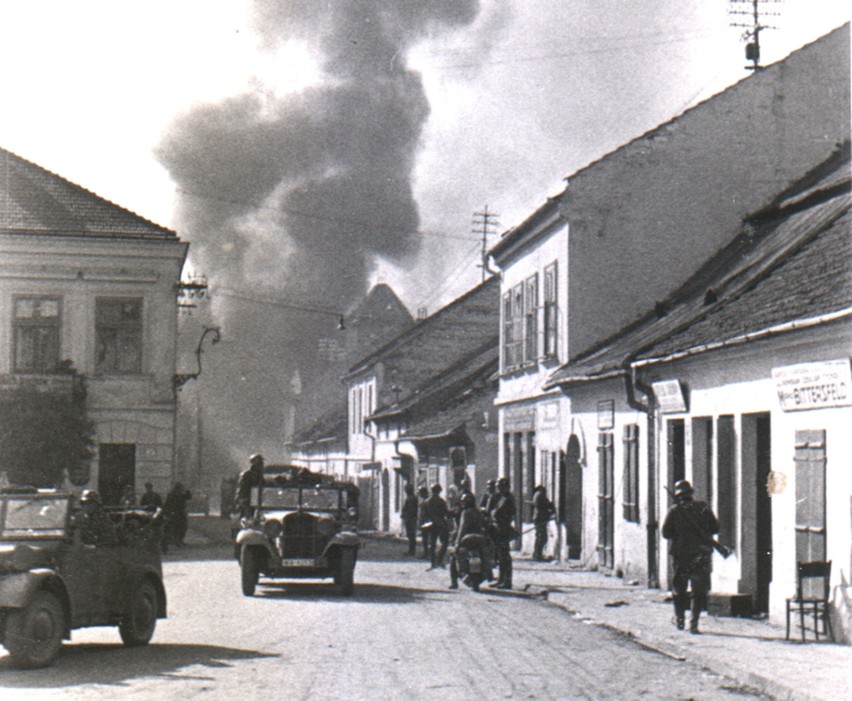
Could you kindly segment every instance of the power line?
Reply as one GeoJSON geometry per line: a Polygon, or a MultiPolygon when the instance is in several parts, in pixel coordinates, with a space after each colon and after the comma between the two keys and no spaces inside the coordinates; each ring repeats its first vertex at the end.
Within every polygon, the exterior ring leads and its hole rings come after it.
{"type": "MultiPolygon", "coordinates": [[[[243,206],[249,206],[255,209],[269,210],[324,222],[357,226],[365,230],[382,230],[398,233],[400,229],[390,226],[373,223],[369,223],[349,218],[327,216],[295,209],[277,206],[265,205],[252,201],[198,193],[177,187],[176,192],[190,197],[243,206]]],[[[467,241],[469,238],[458,235],[414,229],[412,233],[425,237],[433,237],[454,239],[467,241]]]]}

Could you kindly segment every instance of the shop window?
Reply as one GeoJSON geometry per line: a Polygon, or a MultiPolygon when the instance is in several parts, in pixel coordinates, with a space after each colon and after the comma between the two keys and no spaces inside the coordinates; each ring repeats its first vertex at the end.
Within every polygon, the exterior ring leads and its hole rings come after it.
{"type": "Polygon", "coordinates": [[[16,297],[14,301],[13,335],[14,341],[14,369],[16,373],[42,373],[54,371],[59,361],[61,320],[60,313],[60,302],[59,298],[37,297],[16,297]]]}
{"type": "Polygon", "coordinates": [[[96,299],[96,358],[95,369],[98,374],[133,374],[140,373],[142,369],[142,340],[143,336],[142,317],[142,299],[96,299]]]}

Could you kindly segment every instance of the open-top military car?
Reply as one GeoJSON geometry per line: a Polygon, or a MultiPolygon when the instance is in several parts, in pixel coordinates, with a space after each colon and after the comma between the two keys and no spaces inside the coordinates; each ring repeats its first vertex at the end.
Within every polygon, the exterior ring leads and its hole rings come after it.
{"type": "Polygon", "coordinates": [[[357,487],[347,482],[339,482],[306,470],[296,470],[265,479],[262,486],[252,489],[250,508],[251,514],[241,519],[241,527],[236,537],[236,551],[241,567],[242,591],[247,596],[253,596],[260,576],[272,578],[332,578],[345,596],[353,592],[354,573],[360,542],[356,531],[357,509],[357,487]]]}
{"type": "Polygon", "coordinates": [[[8,651],[14,666],[29,668],[49,665],[57,656],[63,639],[70,639],[72,629],[93,626],[118,626],[122,641],[129,646],[146,645],[152,637],[157,619],[166,616],[166,597],[163,584],[160,548],[161,533],[158,516],[143,510],[108,511],[96,503],[97,512],[82,506],[74,495],[56,491],[25,488],[0,489],[0,641],[8,651]]]}

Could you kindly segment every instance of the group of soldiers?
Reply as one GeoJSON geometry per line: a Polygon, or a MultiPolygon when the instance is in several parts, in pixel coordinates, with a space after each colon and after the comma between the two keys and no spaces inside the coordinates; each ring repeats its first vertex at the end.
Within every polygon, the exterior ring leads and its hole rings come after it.
{"type": "MultiPolygon", "coordinates": [[[[512,563],[510,543],[520,535],[515,525],[517,512],[514,497],[511,492],[509,478],[502,477],[496,481],[489,481],[487,490],[478,504],[473,493],[464,484],[457,503],[450,507],[441,495],[443,487],[437,483],[432,485],[431,490],[422,485],[416,495],[412,483],[406,485],[406,498],[401,511],[401,516],[409,544],[408,555],[416,556],[418,529],[421,535],[423,551],[422,558],[431,560],[429,569],[445,566],[445,558],[450,544],[457,546],[466,535],[475,534],[487,536],[493,544],[494,554],[498,567],[498,577],[494,586],[503,589],[512,589],[512,563]]],[[[451,587],[457,586],[453,569],[451,587]]]]}

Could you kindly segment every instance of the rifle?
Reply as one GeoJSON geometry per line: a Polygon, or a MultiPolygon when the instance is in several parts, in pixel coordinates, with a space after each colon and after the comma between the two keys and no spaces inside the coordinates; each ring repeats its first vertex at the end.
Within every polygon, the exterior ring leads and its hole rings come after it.
{"type": "MultiPolygon", "coordinates": [[[[723,558],[727,559],[732,553],[733,549],[722,544],[714,537],[706,533],[692,518],[690,514],[684,513],[685,519],[702,538],[706,543],[711,545],[723,558]]],[[[665,490],[667,491],[676,504],[678,499],[669,487],[664,485],[665,490]]]]}

